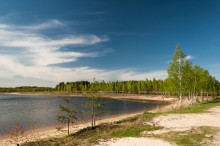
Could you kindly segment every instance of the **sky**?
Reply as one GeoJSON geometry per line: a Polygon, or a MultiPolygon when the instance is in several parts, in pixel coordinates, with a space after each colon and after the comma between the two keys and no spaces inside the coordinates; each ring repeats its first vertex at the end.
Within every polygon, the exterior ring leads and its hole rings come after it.
{"type": "Polygon", "coordinates": [[[0,87],[31,86],[48,86],[53,87],[60,82],[67,82],[85,80],[92,81],[94,77],[99,81],[103,80],[108,81],[112,81],[156,79],[165,79],[167,76],[167,69],[172,58],[176,45],[179,44],[189,60],[195,64],[209,70],[210,74],[220,80],[220,4],[220,0],[119,0],[38,0],[34,1],[26,0],[0,0],[0,87]]]}

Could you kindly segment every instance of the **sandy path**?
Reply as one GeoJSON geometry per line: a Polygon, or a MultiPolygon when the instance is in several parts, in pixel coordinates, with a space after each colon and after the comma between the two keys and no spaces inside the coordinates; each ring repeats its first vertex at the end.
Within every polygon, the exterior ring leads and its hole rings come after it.
{"type": "Polygon", "coordinates": [[[218,107],[211,108],[208,113],[190,114],[172,114],[160,116],[155,118],[153,121],[156,124],[164,127],[167,128],[173,129],[178,128],[189,128],[194,127],[207,126],[220,127],[220,106],[216,106],[218,107]]]}
{"type": "MultiPolygon", "coordinates": [[[[193,127],[207,126],[214,127],[219,127],[220,129],[220,106],[218,106],[207,110],[209,111],[205,113],[193,114],[170,114],[157,117],[153,119],[153,123],[157,125],[165,127],[162,129],[154,131],[146,131],[142,134],[146,133],[149,134],[160,134],[172,131],[185,131],[190,129],[193,127]]],[[[112,139],[106,142],[100,142],[100,146],[119,146],[123,145],[134,146],[140,146],[138,145],[145,146],[161,146],[172,145],[169,143],[161,140],[149,138],[145,138],[141,137],[143,138],[130,138],[112,139]]],[[[218,134],[214,136],[214,139],[213,142],[209,144],[215,146],[220,146],[220,133],[218,133],[218,134]]]]}
{"type": "Polygon", "coordinates": [[[106,142],[100,142],[99,145],[93,145],[96,146],[173,146],[170,143],[162,141],[163,140],[160,140],[152,138],[119,138],[117,139],[112,139],[106,142]]]}
{"type": "MultiPolygon", "coordinates": [[[[191,114],[172,114],[160,116],[155,118],[153,121],[156,125],[163,126],[164,128],[165,129],[149,132],[146,131],[146,133],[151,134],[158,134],[165,133],[171,131],[185,131],[191,129],[192,127],[196,127],[207,126],[220,128],[220,106],[219,106],[209,109],[207,113],[191,114]]],[[[216,146],[220,146],[220,132],[216,135],[214,135],[214,139],[213,141],[209,143],[209,145],[216,146]]]]}

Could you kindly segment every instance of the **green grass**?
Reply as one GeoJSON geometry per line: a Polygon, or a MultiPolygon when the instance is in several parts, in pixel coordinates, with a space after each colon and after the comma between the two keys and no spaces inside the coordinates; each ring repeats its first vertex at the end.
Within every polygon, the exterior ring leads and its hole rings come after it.
{"type": "Polygon", "coordinates": [[[140,136],[141,132],[145,131],[149,131],[156,130],[160,129],[162,127],[156,127],[148,125],[144,125],[138,124],[137,125],[133,125],[122,129],[117,129],[110,133],[110,136],[113,137],[120,137],[118,138],[125,137],[136,137],[140,136]]]}
{"type": "Polygon", "coordinates": [[[214,98],[213,100],[204,102],[202,103],[196,104],[190,107],[186,107],[175,110],[170,111],[167,113],[173,113],[177,114],[186,113],[200,113],[205,111],[206,110],[207,110],[212,107],[220,105],[220,98],[214,98]]]}

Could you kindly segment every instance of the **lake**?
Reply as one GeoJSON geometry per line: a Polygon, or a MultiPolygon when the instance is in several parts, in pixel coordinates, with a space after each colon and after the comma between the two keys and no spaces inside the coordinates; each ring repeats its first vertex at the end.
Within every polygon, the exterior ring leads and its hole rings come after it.
{"type": "MultiPolygon", "coordinates": [[[[44,96],[22,95],[0,94],[0,135],[4,135],[9,134],[11,130],[17,123],[21,124],[24,129],[28,130],[40,128],[47,127],[59,124],[56,117],[60,112],[59,105],[64,103],[63,97],[53,96],[44,96]]],[[[165,103],[148,101],[143,102],[131,100],[120,100],[108,98],[102,98],[102,101],[105,103],[104,110],[105,111],[103,116],[111,116],[128,113],[132,113],[151,109],[164,104],[165,103]]],[[[82,110],[83,109],[82,105],[88,100],[84,97],[72,97],[71,105],[78,110],[82,110]]],[[[78,115],[79,119],[82,116],[78,115]]]]}

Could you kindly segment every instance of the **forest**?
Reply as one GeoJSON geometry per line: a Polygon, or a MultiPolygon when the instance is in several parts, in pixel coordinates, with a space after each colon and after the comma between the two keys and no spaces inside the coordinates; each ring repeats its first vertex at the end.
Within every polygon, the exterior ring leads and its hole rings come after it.
{"type": "Polygon", "coordinates": [[[167,70],[168,74],[168,78],[163,80],[159,79],[151,79],[153,80],[147,79],[141,80],[135,81],[137,80],[121,81],[96,81],[94,77],[93,82],[85,81],[64,82],[60,82],[55,88],[47,87],[39,87],[33,86],[35,87],[28,86],[12,88],[0,88],[0,92],[40,92],[45,91],[50,92],[54,91],[59,92],[72,93],[76,93],[91,92],[95,88],[101,93],[111,93],[144,94],[153,94],[169,96],[169,95],[180,96],[190,96],[188,97],[195,96],[220,96],[220,82],[205,69],[197,65],[193,65],[193,64],[182,51],[179,45],[177,45],[172,59],[170,62],[167,70]]]}

